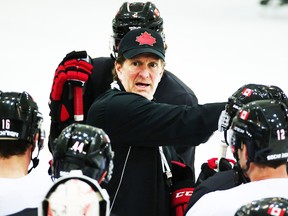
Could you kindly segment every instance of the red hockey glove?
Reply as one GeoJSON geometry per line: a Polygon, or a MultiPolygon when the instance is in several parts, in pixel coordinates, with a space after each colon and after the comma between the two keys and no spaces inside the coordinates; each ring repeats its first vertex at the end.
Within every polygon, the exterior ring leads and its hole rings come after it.
{"type": "MultiPolygon", "coordinates": [[[[54,106],[49,104],[51,111],[51,118],[57,121],[63,122],[71,118],[67,107],[64,104],[66,103],[61,103],[61,99],[65,100],[68,98],[63,98],[63,89],[67,83],[73,91],[74,105],[74,121],[83,121],[83,104],[82,89],[92,72],[93,66],[91,63],[91,58],[87,55],[86,51],[81,51],[77,52],[73,51],[73,52],[67,54],[63,61],[59,65],[55,72],[52,88],[50,95],[50,103],[56,102],[60,102],[60,107],[55,108],[58,110],[53,110],[54,106]]],[[[68,97],[69,93],[66,96],[68,97]]]]}
{"type": "Polygon", "coordinates": [[[191,168],[188,166],[180,162],[176,161],[172,161],[172,170],[171,168],[172,173],[172,177],[171,198],[171,203],[173,215],[178,216],[183,216],[191,196],[194,190],[195,185],[195,181],[193,173],[191,168]]]}
{"type": "Polygon", "coordinates": [[[196,182],[196,186],[200,185],[199,184],[215,174],[217,172],[234,169],[233,168],[234,164],[235,166],[236,161],[232,159],[226,158],[220,158],[219,162],[217,157],[209,159],[206,162],[201,165],[201,171],[198,177],[196,182]]]}
{"type": "Polygon", "coordinates": [[[235,160],[227,158],[220,158],[219,162],[218,159],[219,158],[212,158],[208,160],[208,165],[210,169],[218,169],[220,171],[231,170],[233,166],[236,162],[235,160]]]}

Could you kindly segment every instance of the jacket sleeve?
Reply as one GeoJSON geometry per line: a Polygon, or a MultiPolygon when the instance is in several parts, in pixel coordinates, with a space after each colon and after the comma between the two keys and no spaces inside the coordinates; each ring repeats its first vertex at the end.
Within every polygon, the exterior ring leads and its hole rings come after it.
{"type": "Polygon", "coordinates": [[[222,110],[224,109],[226,103],[213,103],[194,106],[161,104],[150,101],[143,97],[135,94],[125,94],[112,98],[105,108],[105,121],[104,126],[111,139],[121,140],[129,145],[147,146],[170,145],[196,146],[207,141],[213,133],[218,127],[218,119],[222,110]]]}

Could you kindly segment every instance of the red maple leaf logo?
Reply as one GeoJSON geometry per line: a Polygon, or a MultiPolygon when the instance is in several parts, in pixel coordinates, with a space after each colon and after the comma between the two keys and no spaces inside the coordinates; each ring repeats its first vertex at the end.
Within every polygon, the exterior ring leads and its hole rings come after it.
{"type": "Polygon", "coordinates": [[[141,33],[141,35],[136,37],[136,42],[139,42],[139,45],[143,45],[147,44],[148,45],[153,46],[154,43],[156,43],[156,38],[152,37],[150,33],[149,35],[149,33],[145,31],[144,33],[141,33]]]}

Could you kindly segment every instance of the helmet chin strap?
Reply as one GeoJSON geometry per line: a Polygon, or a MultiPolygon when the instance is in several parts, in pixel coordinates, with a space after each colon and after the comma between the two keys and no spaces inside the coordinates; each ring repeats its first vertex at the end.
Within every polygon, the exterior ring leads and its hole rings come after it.
{"type": "Polygon", "coordinates": [[[32,169],[37,167],[39,163],[39,159],[38,158],[35,158],[31,159],[33,165],[28,171],[29,174],[32,170],[32,169]]]}
{"type": "Polygon", "coordinates": [[[33,158],[32,159],[32,155],[33,151],[31,154],[32,167],[28,170],[28,175],[32,170],[32,169],[37,167],[39,163],[39,159],[38,158],[40,149],[39,151],[39,148],[36,149],[38,149],[37,156],[33,158]]]}

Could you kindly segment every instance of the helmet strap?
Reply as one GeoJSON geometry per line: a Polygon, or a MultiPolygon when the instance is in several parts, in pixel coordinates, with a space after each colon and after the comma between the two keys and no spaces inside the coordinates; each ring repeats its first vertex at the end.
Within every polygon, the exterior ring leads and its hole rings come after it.
{"type": "Polygon", "coordinates": [[[36,157],[32,158],[33,151],[31,154],[32,167],[28,170],[28,175],[32,170],[32,169],[37,167],[39,163],[39,159],[38,158],[40,150],[38,146],[37,147],[37,152],[38,150],[36,157]]]}

